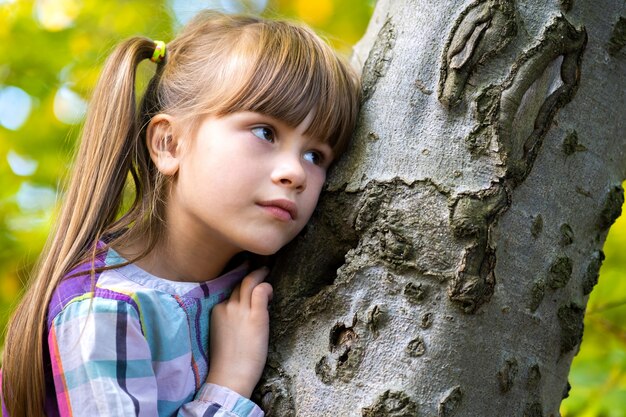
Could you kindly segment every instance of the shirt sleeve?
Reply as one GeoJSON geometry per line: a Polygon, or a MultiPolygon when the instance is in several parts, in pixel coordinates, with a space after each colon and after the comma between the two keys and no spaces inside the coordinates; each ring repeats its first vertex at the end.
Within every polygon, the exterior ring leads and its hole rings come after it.
{"type": "MultiPolygon", "coordinates": [[[[158,417],[159,392],[148,343],[143,334],[138,314],[134,306],[125,301],[97,297],[71,302],[53,319],[48,336],[48,341],[56,396],[60,417],[104,417],[117,416],[158,417]]],[[[213,416],[218,417],[263,417],[263,411],[253,402],[224,387],[204,383],[191,402],[181,404],[177,417],[213,416]]]]}

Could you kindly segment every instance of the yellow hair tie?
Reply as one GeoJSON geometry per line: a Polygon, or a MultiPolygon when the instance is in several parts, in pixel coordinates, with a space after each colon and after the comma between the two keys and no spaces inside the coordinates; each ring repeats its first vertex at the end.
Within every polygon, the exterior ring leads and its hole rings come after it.
{"type": "Polygon", "coordinates": [[[155,49],[151,58],[149,59],[153,62],[157,63],[157,64],[162,62],[162,61],[165,56],[166,51],[166,47],[165,42],[161,41],[155,41],[155,49]]]}

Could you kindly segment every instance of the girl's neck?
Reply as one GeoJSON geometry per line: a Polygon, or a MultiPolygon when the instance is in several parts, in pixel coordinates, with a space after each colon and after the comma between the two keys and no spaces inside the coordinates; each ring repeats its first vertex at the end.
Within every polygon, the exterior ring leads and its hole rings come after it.
{"type": "MultiPolygon", "coordinates": [[[[167,237],[163,239],[144,257],[135,262],[137,266],[151,274],[168,280],[190,282],[202,282],[211,280],[221,275],[229,261],[236,253],[211,244],[207,241],[199,242],[189,241],[187,235],[166,233],[167,237]]],[[[129,244],[114,248],[119,253],[126,259],[132,259],[144,251],[146,242],[137,239],[129,244]]]]}

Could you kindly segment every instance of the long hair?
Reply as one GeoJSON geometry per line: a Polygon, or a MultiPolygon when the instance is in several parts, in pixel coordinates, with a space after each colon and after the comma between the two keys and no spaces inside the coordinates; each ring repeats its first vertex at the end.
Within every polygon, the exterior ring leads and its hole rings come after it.
{"type": "Polygon", "coordinates": [[[145,256],[156,244],[162,233],[167,184],[152,162],[146,144],[146,126],[155,114],[166,113],[182,119],[191,133],[206,114],[220,116],[240,111],[256,111],[275,118],[295,127],[313,111],[313,119],[306,133],[329,144],[337,156],[346,148],[356,121],[360,97],[360,87],[355,73],[310,29],[293,23],[243,16],[230,16],[208,11],[198,14],[167,47],[167,55],[148,84],[141,103],[137,105],[135,79],[138,63],[152,56],[156,44],[147,38],[135,37],[122,42],[107,59],[92,96],[70,180],[64,194],[60,214],[36,267],[30,284],[9,322],[3,359],[2,395],[10,417],[38,417],[44,415],[47,344],[47,307],[56,288],[72,268],[84,262],[95,262],[96,254],[119,242],[140,238],[146,243],[145,250],[131,262],[145,256]],[[124,203],[124,194],[130,192],[135,194],[131,204],[124,203]]]}

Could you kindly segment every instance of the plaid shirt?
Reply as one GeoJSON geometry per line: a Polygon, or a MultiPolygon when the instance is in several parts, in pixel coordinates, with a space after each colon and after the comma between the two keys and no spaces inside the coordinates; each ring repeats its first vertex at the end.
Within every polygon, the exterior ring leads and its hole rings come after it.
{"type": "MultiPolygon", "coordinates": [[[[46,413],[50,417],[174,416],[185,417],[263,417],[263,412],[253,402],[226,388],[205,382],[209,365],[208,353],[210,312],[212,307],[229,296],[233,288],[246,274],[245,268],[241,267],[213,280],[203,283],[176,282],[154,277],[133,264],[97,273],[95,277],[95,291],[92,291],[92,278],[88,273],[64,280],[54,294],[48,310],[48,341],[50,368],[46,413]]],[[[115,265],[125,261],[111,249],[96,260],[96,267],[115,265]]]]}

